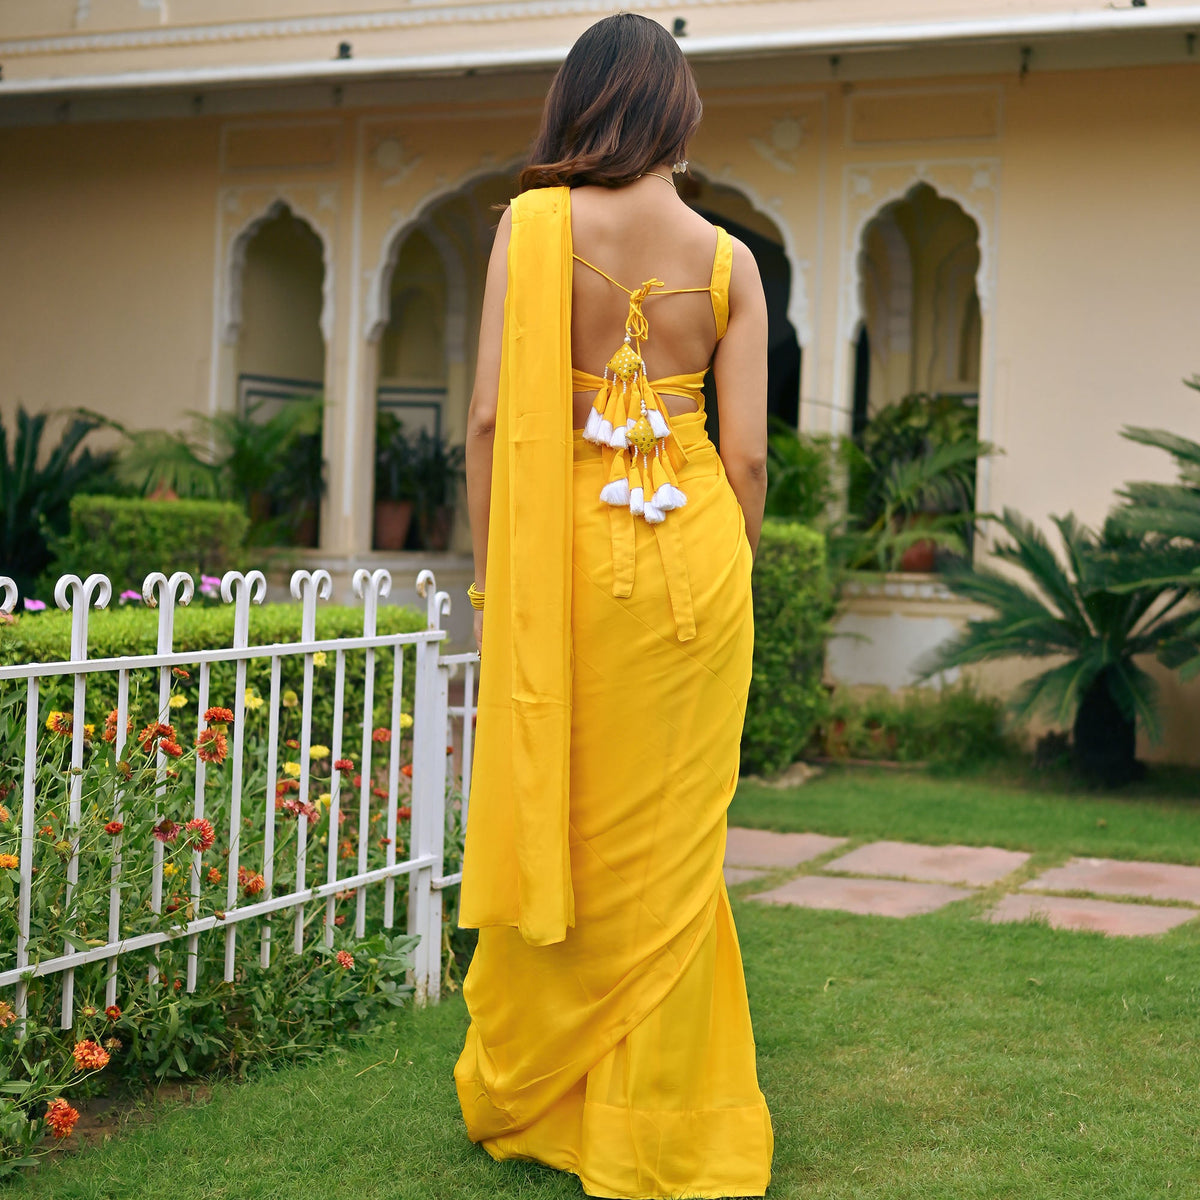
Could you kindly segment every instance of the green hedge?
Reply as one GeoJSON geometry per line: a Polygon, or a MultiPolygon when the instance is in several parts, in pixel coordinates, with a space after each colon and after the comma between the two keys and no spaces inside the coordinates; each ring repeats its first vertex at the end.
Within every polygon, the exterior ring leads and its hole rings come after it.
{"type": "Polygon", "coordinates": [[[250,523],[239,505],[226,501],[185,499],[167,501],[94,495],[76,495],[70,502],[70,523],[67,535],[54,540],[52,577],[70,573],[85,577],[93,572],[107,575],[117,594],[125,590],[140,590],[145,576],[154,571],[218,575],[228,569],[241,566],[242,550],[250,523]]]}
{"type": "MultiPolygon", "coordinates": [[[[55,610],[20,616],[12,625],[0,625],[0,665],[69,660],[71,613],[55,610]]],[[[156,645],[158,611],[138,604],[90,613],[88,651],[92,659],[153,653],[156,645]]],[[[185,652],[229,647],[233,633],[233,606],[183,607],[176,610],[174,650],[185,652]]],[[[250,607],[250,644],[290,643],[300,640],[301,605],[294,602],[250,607]]],[[[346,653],[345,719],[348,745],[357,746],[363,700],[365,651],[346,653]]],[[[318,606],[315,632],[319,640],[362,636],[362,608],[350,606],[318,606]]],[[[332,732],[334,656],[314,676],[313,740],[327,742],[332,732]]],[[[415,633],[426,628],[425,616],[414,609],[395,605],[380,605],[376,627],[380,634],[415,633]]],[[[117,701],[117,673],[105,672],[89,677],[87,719],[101,721],[117,701]]],[[[374,723],[389,725],[393,654],[387,650],[375,654],[374,723]]],[[[131,678],[131,710],[138,720],[149,720],[157,706],[157,671],[136,671],[131,678]]],[[[232,663],[214,664],[211,673],[210,704],[232,705],[235,667],[232,663]]],[[[43,680],[41,695],[44,708],[70,709],[71,676],[43,680]]],[[[303,656],[289,656],[282,660],[281,690],[302,693],[303,656]]],[[[269,659],[256,659],[248,665],[247,683],[266,699],[269,694],[269,659]]],[[[194,670],[189,680],[175,683],[175,690],[189,697],[183,714],[195,720],[198,677],[194,670]]],[[[405,711],[412,712],[414,651],[407,649],[402,687],[405,711]]],[[[0,684],[0,693],[15,686],[24,689],[23,681],[0,684]]],[[[0,763],[6,750],[16,754],[17,747],[0,747],[0,763]]]]}
{"type": "Polygon", "coordinates": [[[742,742],[741,771],[767,774],[784,769],[800,755],[818,722],[824,697],[822,681],[829,624],[834,610],[834,594],[827,567],[824,535],[802,525],[768,518],[763,525],[752,577],[755,638],[753,669],[742,742]]]}

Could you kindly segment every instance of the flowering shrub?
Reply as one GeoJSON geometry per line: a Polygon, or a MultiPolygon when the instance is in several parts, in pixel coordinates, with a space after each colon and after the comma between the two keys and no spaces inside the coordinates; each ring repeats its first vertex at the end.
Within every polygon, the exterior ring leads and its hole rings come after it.
{"type": "MultiPolygon", "coordinates": [[[[396,804],[394,857],[407,856],[411,810],[411,715],[398,726],[400,772],[393,801],[387,781],[391,751],[378,731],[390,735],[391,690],[380,687],[367,743],[373,748],[370,773],[361,770],[362,735],[347,699],[344,745],[333,759],[332,661],[317,676],[308,758],[300,765],[286,747],[301,736],[303,704],[281,704],[274,748],[262,690],[254,683],[244,698],[243,763],[236,870],[231,872],[232,749],[236,732],[232,664],[215,664],[209,672],[209,693],[218,703],[199,708],[199,669],[174,668],[169,699],[160,709],[157,672],[131,672],[128,721],[92,699],[105,691],[89,682],[81,768],[72,768],[71,681],[44,680],[35,768],[37,800],[28,955],[32,962],[107,943],[113,867],[119,867],[120,937],[182,929],[189,920],[210,916],[221,922],[231,901],[244,906],[297,889],[296,861],[302,839],[307,867],[301,887],[326,880],[331,855],[346,860],[341,873],[383,867],[394,844],[387,834],[389,805],[396,804]],[[69,820],[75,794],[80,818],[69,820]],[[266,775],[273,749],[277,773],[266,775]]],[[[405,981],[415,940],[382,928],[384,887],[376,885],[308,903],[300,911],[305,951],[293,954],[294,909],[237,922],[232,983],[224,980],[226,938],[219,928],[74,969],[74,1028],[60,1030],[60,976],[36,977],[28,983],[28,1018],[16,1021],[8,994],[0,1008],[0,1123],[0,1176],[34,1160],[39,1142],[69,1136],[80,1100],[114,1082],[194,1076],[220,1070],[242,1073],[258,1062],[320,1055],[331,1043],[361,1037],[411,991],[405,981]],[[116,972],[118,1004],[102,1007],[109,971],[116,972]],[[188,991],[189,948],[194,951],[195,988],[188,991]]],[[[15,966],[25,687],[0,683],[0,971],[15,966]]],[[[461,862],[460,796],[453,794],[448,815],[446,872],[461,862]]],[[[407,887],[397,883],[394,929],[404,929],[407,887]]]]}

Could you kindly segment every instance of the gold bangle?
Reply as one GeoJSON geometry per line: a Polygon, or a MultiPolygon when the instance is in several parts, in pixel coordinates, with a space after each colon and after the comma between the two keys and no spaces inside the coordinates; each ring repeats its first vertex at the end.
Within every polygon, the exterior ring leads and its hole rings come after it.
{"type": "Polygon", "coordinates": [[[484,592],[478,590],[474,582],[472,582],[467,590],[468,597],[473,607],[480,610],[484,609],[484,600],[485,596],[484,592]]]}

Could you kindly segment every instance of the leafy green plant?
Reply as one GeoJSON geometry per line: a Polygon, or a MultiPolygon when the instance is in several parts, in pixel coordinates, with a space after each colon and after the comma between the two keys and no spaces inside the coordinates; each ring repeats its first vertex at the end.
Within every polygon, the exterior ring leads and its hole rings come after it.
{"type": "Polygon", "coordinates": [[[807,742],[820,713],[824,695],[822,684],[828,626],[834,607],[832,587],[826,565],[824,535],[800,524],[767,519],[763,525],[753,571],[753,598],[755,633],[753,670],[741,745],[741,771],[768,774],[782,769],[795,760],[807,742]]]}
{"type": "Polygon", "coordinates": [[[411,459],[417,520],[426,548],[442,550],[449,533],[449,511],[454,502],[457,485],[465,476],[465,446],[449,445],[443,435],[434,436],[421,429],[414,445],[411,459]]]}
{"type": "Polygon", "coordinates": [[[831,438],[801,433],[772,413],[768,419],[768,482],[765,506],[766,515],[819,528],[828,523],[828,517],[836,498],[833,481],[834,455],[831,438]]]}
{"type": "Polygon", "coordinates": [[[865,692],[840,688],[834,692],[813,739],[812,750],[828,758],[922,763],[957,770],[980,767],[1014,756],[1015,751],[1004,703],[998,697],[983,695],[966,683],[951,687],[910,689],[898,695],[883,687],[865,692]]]}
{"type": "MultiPolygon", "coordinates": [[[[1155,585],[1178,586],[1200,594],[1200,442],[1160,430],[1126,426],[1122,434],[1130,440],[1166,451],[1175,461],[1179,476],[1176,483],[1130,482],[1119,494],[1124,502],[1112,512],[1114,522],[1129,533],[1143,536],[1152,557],[1148,565],[1150,573],[1118,584],[1120,591],[1155,585]]],[[[1195,650],[1200,639],[1200,614],[1193,623],[1184,627],[1179,636],[1163,642],[1157,651],[1161,662],[1180,671],[1181,679],[1190,679],[1200,674],[1200,654],[1195,650]]],[[[1200,375],[1184,382],[1189,387],[1200,392],[1200,375]]]]}
{"type": "Polygon", "coordinates": [[[320,441],[325,399],[316,396],[283,404],[268,416],[261,416],[265,401],[248,404],[245,410],[212,414],[190,412],[192,426],[188,431],[134,430],[97,413],[95,419],[121,432],[127,438],[114,467],[119,480],[143,494],[232,499],[240,503],[251,517],[250,544],[271,545],[295,530],[311,503],[323,493],[325,473],[320,441]]]}
{"type": "Polygon", "coordinates": [[[21,406],[16,412],[14,434],[11,441],[5,423],[0,419],[0,560],[4,573],[12,577],[23,594],[28,594],[51,559],[48,539],[65,531],[68,521],[68,507],[75,493],[111,486],[112,452],[95,453],[82,445],[92,432],[101,427],[102,422],[87,416],[75,416],[68,424],[53,449],[45,445],[49,413],[30,414],[21,406]]]}
{"type": "Polygon", "coordinates": [[[995,453],[995,446],[977,439],[975,411],[956,397],[914,393],[880,410],[863,429],[857,442],[845,441],[839,447],[848,478],[848,512],[846,521],[831,538],[831,555],[845,570],[896,570],[907,551],[923,541],[953,555],[965,555],[979,514],[974,511],[977,459],[995,453]]]}
{"type": "Polygon", "coordinates": [[[394,414],[382,408],[377,415],[375,449],[375,496],[377,500],[395,501],[416,500],[418,488],[415,449],[400,420],[394,414]]]}
{"type": "Polygon", "coordinates": [[[1200,653],[1194,613],[1177,611],[1188,590],[1175,584],[1156,582],[1124,590],[1118,586],[1132,575],[1151,580],[1155,548],[1147,536],[1126,532],[1111,517],[1097,534],[1071,516],[1052,518],[1061,540],[1066,564],[1059,559],[1040,530],[1020,515],[1007,509],[999,521],[1008,538],[992,548],[996,559],[1016,570],[1007,573],[988,566],[960,567],[947,573],[945,583],[955,594],[991,609],[995,615],[968,623],[964,631],[938,648],[923,666],[923,678],[954,667],[1008,657],[1066,660],[1043,670],[1024,683],[1013,695],[1013,710],[1022,715],[1043,707],[1059,723],[1072,724],[1075,761],[1082,775],[1113,786],[1137,778],[1136,735],[1138,723],[1152,740],[1161,736],[1155,681],[1134,661],[1141,655],[1153,654],[1163,643],[1184,642],[1200,653]]]}

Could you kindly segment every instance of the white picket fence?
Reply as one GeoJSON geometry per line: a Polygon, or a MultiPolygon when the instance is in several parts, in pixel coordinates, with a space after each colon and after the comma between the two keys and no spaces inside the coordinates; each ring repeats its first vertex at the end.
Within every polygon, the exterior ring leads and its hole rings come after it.
{"type": "MultiPolygon", "coordinates": [[[[383,884],[383,928],[393,929],[396,880],[408,875],[407,933],[419,935],[412,978],[418,1003],[438,1001],[442,971],[442,890],[460,882],[460,873],[444,875],[448,744],[453,742],[453,721],[461,721],[462,828],[469,794],[477,653],[443,655],[441,618],[449,613],[450,599],[426,569],[415,584],[427,607],[427,629],[405,634],[378,634],[377,611],[393,585],[388,571],[356,571],[352,586],[363,604],[363,636],[320,640],[315,635],[318,604],[332,595],[329,572],[301,570],[291,577],[291,595],[302,604],[300,642],[249,645],[250,605],[263,603],[267,580],[261,571],[227,572],[221,582],[221,599],[234,610],[234,633],[228,649],[174,651],[175,610],[193,599],[194,580],[185,573],[149,575],[142,596],[158,613],[157,649],[154,654],[88,659],[88,613],[111,602],[112,584],[102,575],[62,577],[54,591],[57,605],[72,612],[71,660],[0,666],[0,684],[24,682],[24,752],[19,790],[8,797],[20,829],[18,931],[15,967],[0,972],[0,989],[15,985],[18,1017],[27,1016],[28,983],[37,976],[61,975],[61,1027],[73,1025],[75,971],[86,964],[109,960],[104,1004],[118,1003],[116,962],[120,955],[151,947],[150,980],[157,978],[158,946],[177,939],[187,939],[187,991],[196,989],[199,937],[219,928],[224,938],[224,979],[232,983],[240,923],[279,912],[293,913],[292,952],[304,951],[305,906],[324,900],[324,943],[333,946],[335,894],[356,891],[355,935],[364,938],[368,887],[383,884]],[[150,932],[121,937],[121,855],[148,849],[114,845],[106,939],[90,939],[85,950],[66,941],[61,954],[31,961],[29,949],[34,847],[40,812],[66,799],[68,831],[79,829],[88,684],[102,673],[115,674],[117,686],[115,755],[120,760],[127,736],[131,674],[149,669],[157,674],[159,720],[181,722],[168,705],[174,667],[199,672],[195,735],[204,731],[212,666],[236,664],[227,768],[230,793],[225,909],[150,932]],[[316,654],[333,661],[332,762],[358,750],[358,854],[351,873],[342,876],[338,834],[343,797],[353,802],[352,787],[333,769],[329,785],[329,827],[325,879],[313,879],[308,864],[307,815],[298,813],[294,879],[280,892],[273,877],[282,665],[289,658],[303,658],[299,748],[299,796],[308,799],[316,654]],[[246,784],[244,753],[247,667],[255,659],[269,664],[268,731],[263,838],[263,899],[247,903],[237,879],[246,784]],[[40,724],[39,690],[43,681],[65,675],[73,680],[70,774],[56,795],[39,795],[36,767],[40,724]],[[407,646],[415,659],[409,857],[397,861],[397,804],[400,772],[401,702],[407,646]],[[373,752],[387,757],[386,865],[367,869],[373,752]],[[392,654],[390,744],[372,741],[376,658],[392,654]],[[363,710],[346,721],[346,655],[363,650],[365,665],[363,710]],[[461,666],[465,675],[463,704],[449,705],[449,681],[461,666]]],[[[150,908],[162,913],[164,845],[154,839],[150,908]]],[[[79,879],[78,841],[67,832],[73,847],[65,869],[65,911],[79,879]]],[[[155,752],[156,798],[166,794],[171,764],[160,743],[155,752]]],[[[205,816],[205,762],[196,759],[193,811],[197,819],[205,816]]],[[[190,901],[199,911],[201,852],[192,851],[190,901]]],[[[0,611],[11,612],[18,598],[14,583],[0,576],[0,611]]],[[[271,922],[262,922],[260,960],[266,967],[272,951],[271,922]]],[[[118,788],[113,820],[122,818],[118,788]]]]}

